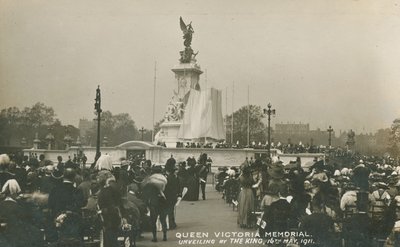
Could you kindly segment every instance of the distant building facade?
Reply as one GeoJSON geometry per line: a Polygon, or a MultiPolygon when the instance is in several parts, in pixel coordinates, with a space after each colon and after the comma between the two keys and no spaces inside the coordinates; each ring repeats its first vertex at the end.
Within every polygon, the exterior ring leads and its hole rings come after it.
{"type": "MultiPolygon", "coordinates": [[[[327,131],[319,129],[313,130],[310,129],[310,125],[307,123],[279,123],[275,125],[275,129],[273,132],[273,137],[275,142],[298,144],[301,142],[305,145],[307,144],[314,145],[321,145],[328,146],[328,141],[329,135],[327,131]]],[[[333,131],[331,136],[332,138],[332,146],[336,145],[335,131],[333,131]]]]}
{"type": "Polygon", "coordinates": [[[279,124],[275,124],[275,133],[277,136],[282,135],[307,135],[309,132],[310,131],[309,124],[305,124],[299,123],[300,124],[293,123],[289,123],[283,124],[285,123],[281,123],[279,124]]]}

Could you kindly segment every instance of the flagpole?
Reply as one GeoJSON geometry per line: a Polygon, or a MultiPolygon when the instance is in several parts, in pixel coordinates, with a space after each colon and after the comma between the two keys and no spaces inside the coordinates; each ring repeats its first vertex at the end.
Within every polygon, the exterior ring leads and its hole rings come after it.
{"type": "Polygon", "coordinates": [[[226,143],[228,138],[227,135],[228,128],[227,130],[228,122],[228,107],[227,109],[228,101],[228,87],[226,87],[225,96],[225,113],[226,117],[225,120],[226,118],[225,123],[225,129],[226,135],[225,133],[226,139],[226,143]]]}
{"type": "Polygon", "coordinates": [[[231,126],[231,145],[233,145],[233,137],[234,121],[234,82],[233,80],[232,87],[232,111],[231,126]]]}
{"type": "Polygon", "coordinates": [[[156,82],[157,76],[156,78],[157,66],[157,61],[155,61],[154,72],[154,77],[153,94],[153,111],[152,126],[153,124],[152,133],[152,142],[154,142],[155,134],[154,132],[155,128],[155,110],[156,94],[156,82]]]}
{"type": "Polygon", "coordinates": [[[247,115],[247,146],[250,147],[250,112],[249,95],[249,86],[248,84],[247,97],[247,103],[248,107],[246,108],[248,108],[247,115]]]}

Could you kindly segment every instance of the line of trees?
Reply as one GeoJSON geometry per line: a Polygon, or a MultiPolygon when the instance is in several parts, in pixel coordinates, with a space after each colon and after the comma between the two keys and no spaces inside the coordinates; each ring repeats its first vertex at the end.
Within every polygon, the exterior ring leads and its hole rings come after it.
{"type": "MultiPolygon", "coordinates": [[[[247,145],[248,133],[248,128],[250,131],[250,142],[255,142],[257,143],[261,142],[265,145],[266,135],[266,127],[262,120],[266,117],[265,116],[261,107],[254,105],[250,105],[248,106],[244,106],[239,109],[233,113],[233,136],[234,140],[232,142],[236,144],[238,141],[241,146],[247,145]]],[[[226,130],[226,138],[227,142],[231,143],[232,125],[232,114],[225,116],[226,130]]]]}
{"type": "MultiPolygon", "coordinates": [[[[66,145],[64,138],[67,133],[71,136],[74,144],[80,134],[79,129],[71,125],[63,125],[57,116],[53,108],[39,102],[29,107],[21,109],[14,107],[5,108],[0,111],[0,146],[22,146],[31,147],[35,138],[35,133],[38,133],[38,138],[42,141],[40,148],[47,148],[46,136],[51,132],[54,137],[53,147],[57,149],[63,149],[66,145]]],[[[132,140],[141,140],[143,132],[143,141],[151,141],[152,137],[152,130],[145,129],[139,130],[131,116],[127,113],[113,114],[109,111],[102,112],[101,131],[101,140],[107,136],[108,146],[115,146],[124,142],[132,140]]],[[[236,144],[238,140],[241,146],[246,146],[248,137],[248,123],[249,121],[250,138],[250,142],[260,143],[264,144],[267,139],[267,127],[265,123],[265,116],[261,107],[254,105],[247,105],[242,107],[233,113],[233,134],[234,138],[233,143],[236,144]]],[[[394,120],[390,128],[378,130],[375,134],[362,134],[356,135],[356,146],[361,153],[382,154],[386,153],[395,157],[400,155],[400,118],[394,120]]],[[[97,125],[93,124],[93,127],[81,138],[82,144],[94,146],[97,135],[97,125]]],[[[231,143],[231,134],[232,114],[225,116],[226,128],[226,142],[231,143]]],[[[341,143],[345,141],[345,133],[337,138],[336,143],[341,143]]],[[[163,119],[156,123],[155,130],[156,134],[159,130],[163,119]]],[[[279,140],[284,143],[287,140],[279,140]]],[[[319,143],[314,143],[314,145],[319,145],[319,143]]],[[[274,137],[272,130],[272,138],[274,137]]]]}
{"type": "Polygon", "coordinates": [[[79,130],[75,127],[71,125],[62,125],[61,121],[56,116],[54,109],[40,102],[38,102],[32,106],[21,109],[17,107],[11,107],[1,110],[0,115],[0,146],[32,146],[35,138],[35,133],[38,133],[38,137],[42,140],[41,148],[47,147],[44,141],[45,137],[51,132],[54,137],[54,147],[59,148],[65,147],[65,143],[62,141],[67,131],[72,138],[76,139],[79,134],[79,130]]]}
{"type": "MultiPolygon", "coordinates": [[[[93,123],[93,127],[87,132],[86,136],[80,136],[80,132],[78,128],[72,125],[63,125],[57,116],[53,108],[45,105],[44,103],[38,102],[32,106],[21,109],[14,107],[5,108],[0,111],[0,146],[29,147],[33,147],[33,141],[37,132],[40,141],[39,148],[47,148],[46,136],[50,133],[55,137],[52,146],[55,149],[64,149],[67,144],[63,138],[68,134],[72,139],[71,144],[75,144],[79,135],[82,144],[95,146],[97,134],[97,125],[93,123]]],[[[107,136],[108,146],[114,146],[130,140],[140,140],[142,135],[139,131],[130,115],[126,113],[113,114],[109,111],[103,111],[101,117],[101,141],[107,136]]],[[[151,131],[144,129],[143,134],[143,139],[147,141],[151,141],[151,131]]]]}
{"type": "MultiPolygon", "coordinates": [[[[233,113],[233,144],[239,143],[242,146],[246,146],[248,137],[248,123],[249,121],[250,139],[250,145],[252,142],[265,144],[267,139],[267,127],[264,123],[266,117],[261,107],[254,105],[247,105],[240,108],[233,113]]],[[[356,151],[368,155],[389,155],[393,157],[396,157],[400,155],[400,118],[394,120],[392,125],[385,129],[381,129],[373,134],[358,134],[355,136],[356,146],[356,151]]],[[[232,122],[232,114],[225,116],[226,130],[226,141],[231,144],[232,122]]],[[[340,136],[332,138],[334,144],[344,147],[347,136],[347,132],[343,132],[340,136]]],[[[274,136],[273,128],[271,123],[272,140],[274,140],[276,145],[278,141],[283,143],[287,143],[288,139],[280,140],[278,136],[274,136]]],[[[309,139],[313,139],[313,136],[297,136],[297,139],[302,139],[303,144],[311,144],[309,139]]],[[[328,132],[326,136],[320,144],[314,137],[314,145],[327,145],[328,132]]],[[[322,135],[324,131],[320,131],[322,135]]],[[[295,139],[293,135],[292,141],[295,139]]],[[[299,143],[291,143],[295,145],[299,143]]]]}
{"type": "MultiPolygon", "coordinates": [[[[109,111],[104,111],[101,115],[101,129],[100,133],[102,143],[105,137],[107,137],[108,144],[107,145],[111,146],[115,146],[127,141],[134,140],[138,140],[141,138],[141,134],[136,126],[135,122],[128,113],[113,114],[109,111]]],[[[85,134],[88,135],[84,138],[86,143],[89,144],[89,143],[94,145],[97,135],[97,126],[95,123],[92,128],[85,134]],[[89,136],[92,140],[88,140],[89,136]]],[[[145,134],[146,133],[150,131],[144,130],[145,134]]],[[[146,134],[146,141],[148,139],[146,134]]]]}

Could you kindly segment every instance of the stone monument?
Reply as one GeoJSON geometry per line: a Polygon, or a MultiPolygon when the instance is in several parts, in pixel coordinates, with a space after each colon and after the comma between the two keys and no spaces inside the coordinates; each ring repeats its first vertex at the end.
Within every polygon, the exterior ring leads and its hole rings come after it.
{"type": "Polygon", "coordinates": [[[167,147],[176,147],[176,143],[184,140],[178,139],[178,133],[181,126],[190,89],[200,90],[199,80],[200,76],[203,72],[197,62],[195,58],[198,53],[194,53],[191,47],[192,36],[194,31],[191,23],[186,25],[180,16],[180,26],[183,33],[184,45],[184,50],[180,51],[179,63],[171,69],[175,73],[176,85],[176,89],[174,90],[174,94],[168,105],[164,117],[164,121],[160,126],[161,130],[156,134],[155,141],[159,143],[165,143],[167,147]]]}
{"type": "Polygon", "coordinates": [[[195,54],[191,46],[192,36],[194,32],[191,22],[187,26],[180,17],[180,27],[183,33],[184,44],[184,48],[180,53],[179,63],[171,69],[175,73],[176,86],[173,92],[173,96],[169,103],[164,117],[164,121],[160,126],[161,130],[155,135],[155,143],[164,143],[168,147],[176,147],[177,142],[197,142],[209,138],[216,140],[224,139],[225,134],[221,109],[221,92],[215,89],[201,89],[199,84],[200,76],[203,72],[197,62],[196,58],[198,51],[195,54]],[[200,116],[206,117],[199,119],[200,116]]]}

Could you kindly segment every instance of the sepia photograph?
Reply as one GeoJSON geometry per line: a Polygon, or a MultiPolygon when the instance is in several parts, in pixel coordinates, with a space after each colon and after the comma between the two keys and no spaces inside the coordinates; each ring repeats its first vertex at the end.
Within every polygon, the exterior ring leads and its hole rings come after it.
{"type": "Polygon", "coordinates": [[[52,0],[0,0],[0,247],[123,247],[194,246],[365,247],[400,247],[400,1],[348,0],[250,0],[168,0],[116,0],[52,0]]]}

